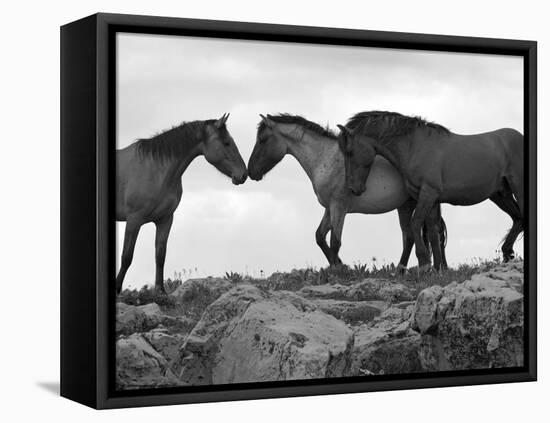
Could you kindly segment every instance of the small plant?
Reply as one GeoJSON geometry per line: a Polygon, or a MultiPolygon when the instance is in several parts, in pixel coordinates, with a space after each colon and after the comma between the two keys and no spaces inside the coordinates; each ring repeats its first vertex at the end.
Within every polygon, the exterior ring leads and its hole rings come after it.
{"type": "Polygon", "coordinates": [[[239,273],[231,271],[232,272],[226,272],[225,276],[224,278],[234,284],[239,283],[243,281],[243,276],[239,273]]]}
{"type": "Polygon", "coordinates": [[[169,308],[174,306],[176,302],[172,296],[168,295],[161,295],[157,294],[153,286],[149,285],[145,285],[138,290],[136,289],[131,290],[127,289],[123,290],[116,300],[126,304],[138,306],[153,303],[169,308]]]}
{"type": "Polygon", "coordinates": [[[174,279],[168,278],[168,279],[164,281],[164,286],[167,293],[168,294],[169,294],[175,291],[178,287],[182,285],[182,281],[180,277],[180,279],[174,279]]]}
{"type": "Polygon", "coordinates": [[[358,263],[353,265],[353,270],[354,276],[358,278],[363,278],[368,277],[370,273],[366,264],[362,264],[358,263]]]}

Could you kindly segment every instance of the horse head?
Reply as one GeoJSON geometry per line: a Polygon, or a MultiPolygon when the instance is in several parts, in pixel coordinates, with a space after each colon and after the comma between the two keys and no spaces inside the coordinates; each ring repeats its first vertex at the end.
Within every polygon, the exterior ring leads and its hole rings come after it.
{"type": "Polygon", "coordinates": [[[256,142],[248,164],[248,171],[251,179],[258,181],[277,164],[281,161],[287,152],[287,144],[279,131],[275,122],[269,116],[259,115],[262,119],[258,126],[257,133],[256,142]]]}
{"type": "Polygon", "coordinates": [[[338,141],[340,149],[344,155],[345,171],[346,184],[354,195],[360,195],[364,193],[366,189],[366,182],[376,155],[374,140],[368,137],[360,135],[358,131],[354,131],[342,125],[338,125],[340,132],[338,141]]]}
{"type": "Polygon", "coordinates": [[[217,120],[212,122],[206,126],[206,136],[203,142],[202,152],[207,161],[215,167],[221,172],[232,179],[232,182],[236,185],[244,183],[247,178],[247,169],[244,161],[232,137],[227,129],[226,122],[230,113],[227,113],[217,120]]]}

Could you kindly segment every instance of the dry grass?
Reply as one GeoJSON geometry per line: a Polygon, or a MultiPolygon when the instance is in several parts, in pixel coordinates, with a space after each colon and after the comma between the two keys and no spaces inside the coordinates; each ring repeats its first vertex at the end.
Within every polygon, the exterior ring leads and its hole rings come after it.
{"type": "MultiPolygon", "coordinates": [[[[247,277],[235,272],[227,272],[224,278],[234,284],[249,283],[256,285],[266,291],[281,290],[297,291],[305,286],[325,284],[334,284],[351,285],[367,278],[385,279],[403,284],[413,289],[417,293],[430,286],[437,285],[444,286],[454,281],[460,283],[471,278],[473,274],[486,271],[500,263],[500,259],[490,260],[477,259],[442,272],[431,272],[419,274],[416,267],[411,268],[403,275],[398,275],[394,264],[378,266],[374,263],[370,268],[365,264],[356,264],[352,266],[342,265],[318,269],[311,267],[300,269],[294,269],[289,272],[276,272],[264,279],[258,279],[247,277]]],[[[141,305],[154,302],[165,308],[172,308],[176,306],[173,297],[166,295],[157,295],[152,286],[147,285],[138,290],[125,289],[118,297],[118,301],[133,305],[141,305]]],[[[203,308],[201,304],[209,301],[209,293],[204,290],[196,293],[185,300],[186,314],[195,314],[193,310],[199,313],[203,308]]],[[[164,284],[168,294],[172,292],[183,283],[180,279],[167,279],[164,284]]]]}

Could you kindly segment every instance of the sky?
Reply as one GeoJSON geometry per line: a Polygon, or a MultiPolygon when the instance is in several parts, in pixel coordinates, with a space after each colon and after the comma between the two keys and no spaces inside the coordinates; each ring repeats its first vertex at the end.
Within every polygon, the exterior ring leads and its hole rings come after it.
{"type": "MultiPolygon", "coordinates": [[[[371,110],[385,110],[420,116],[443,125],[456,133],[469,135],[509,126],[523,132],[523,61],[519,57],[338,46],[133,34],[117,34],[117,149],[185,121],[217,118],[231,112],[227,125],[246,163],[254,146],[259,114],[282,112],[301,115],[312,121],[335,128],[357,112],[371,110]]],[[[326,260],[315,241],[315,232],[324,211],[315,196],[309,179],[294,157],[286,156],[261,182],[249,181],[237,187],[201,157],[195,159],[183,176],[183,197],[175,214],[167,250],[165,278],[181,272],[183,277],[219,276],[230,270],[257,276],[309,266],[327,266],[326,260]]],[[[500,242],[511,225],[511,219],[488,200],[478,205],[467,207],[443,205],[443,215],[448,227],[447,258],[450,265],[497,257],[500,242]]],[[[347,215],[339,254],[345,263],[396,263],[401,253],[401,233],[395,211],[381,215],[347,215]]],[[[134,258],[125,280],[125,287],[135,287],[154,282],[154,227],[152,223],[143,226],[137,241],[134,258]]],[[[117,222],[117,262],[120,257],[125,222],[117,222]]],[[[517,241],[514,249],[522,254],[523,242],[517,241]]],[[[417,265],[414,251],[408,266],[417,265]]]]}

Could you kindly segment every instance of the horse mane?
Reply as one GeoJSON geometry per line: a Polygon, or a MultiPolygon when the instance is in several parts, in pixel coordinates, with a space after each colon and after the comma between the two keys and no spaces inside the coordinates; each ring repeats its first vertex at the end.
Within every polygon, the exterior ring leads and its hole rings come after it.
{"type": "Polygon", "coordinates": [[[449,129],[436,123],[430,122],[418,116],[407,116],[396,112],[380,111],[368,111],[358,113],[349,119],[346,125],[349,129],[357,131],[361,134],[378,140],[383,141],[400,136],[406,135],[417,129],[426,128],[438,131],[446,134],[450,133],[449,129]]]}
{"type": "MultiPolygon", "coordinates": [[[[324,127],[314,122],[310,121],[303,117],[299,115],[294,115],[285,113],[281,113],[276,115],[266,115],[269,119],[277,123],[288,124],[294,124],[298,125],[319,135],[327,137],[336,140],[338,139],[337,135],[328,127],[324,127]]],[[[261,131],[265,129],[266,125],[263,118],[258,125],[258,130],[261,131]]]]}
{"type": "Polygon", "coordinates": [[[143,157],[147,155],[153,158],[161,160],[176,158],[180,158],[202,141],[204,134],[204,129],[207,125],[212,124],[217,120],[214,119],[209,120],[185,122],[157,134],[150,138],[144,139],[140,139],[135,142],[138,154],[143,157]]]}

